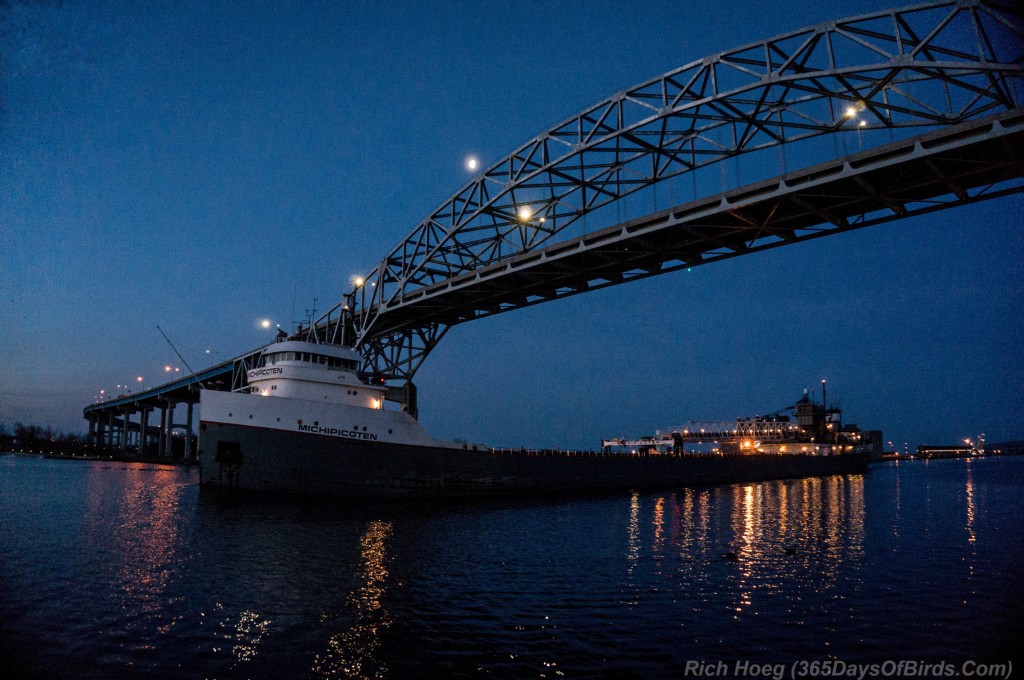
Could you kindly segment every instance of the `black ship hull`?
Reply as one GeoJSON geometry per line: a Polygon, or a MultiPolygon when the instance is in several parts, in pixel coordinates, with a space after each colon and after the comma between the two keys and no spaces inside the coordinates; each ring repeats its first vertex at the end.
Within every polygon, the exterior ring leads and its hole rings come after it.
{"type": "Polygon", "coordinates": [[[362,498],[428,498],[561,493],[758,482],[768,480],[866,472],[869,456],[859,453],[836,455],[778,454],[713,455],[709,454],[662,454],[630,455],[593,452],[484,451],[349,440],[336,437],[215,423],[202,423],[200,430],[200,468],[202,485],[265,491],[362,498]]]}

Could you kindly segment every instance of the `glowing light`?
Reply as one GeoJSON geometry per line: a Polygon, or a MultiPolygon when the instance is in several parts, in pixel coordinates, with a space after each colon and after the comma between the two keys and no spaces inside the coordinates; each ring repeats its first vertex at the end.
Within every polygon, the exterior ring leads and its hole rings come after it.
{"type": "Polygon", "coordinates": [[[533,213],[529,206],[521,206],[518,211],[518,216],[521,221],[527,221],[531,218],[533,213]]]}
{"type": "Polygon", "coordinates": [[[846,109],[845,114],[846,117],[849,118],[856,116],[858,110],[855,106],[851,106],[846,109]]]}
{"type": "Polygon", "coordinates": [[[467,169],[471,171],[475,171],[479,166],[479,160],[475,157],[471,156],[466,159],[465,164],[467,169]]]}
{"type": "Polygon", "coordinates": [[[271,328],[272,324],[270,320],[268,319],[261,319],[260,324],[261,328],[266,329],[267,329],[271,328]]]}
{"type": "Polygon", "coordinates": [[[363,278],[359,276],[355,276],[350,280],[356,288],[361,287],[365,282],[363,278]]]}
{"type": "Polygon", "coordinates": [[[866,126],[866,121],[862,120],[859,122],[859,126],[862,127],[866,126]]]}
{"type": "Polygon", "coordinates": [[[170,372],[172,369],[173,368],[169,365],[165,365],[164,369],[166,373],[167,372],[170,372]]]}

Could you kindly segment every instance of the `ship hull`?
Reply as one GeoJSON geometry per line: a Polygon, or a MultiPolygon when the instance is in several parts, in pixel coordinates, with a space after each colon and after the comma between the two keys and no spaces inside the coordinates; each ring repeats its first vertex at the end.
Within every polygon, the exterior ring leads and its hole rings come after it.
{"type": "Polygon", "coordinates": [[[200,428],[200,468],[202,485],[226,488],[360,498],[428,498],[560,493],[757,482],[766,480],[865,472],[868,460],[867,454],[821,455],[786,454],[722,455],[699,454],[677,455],[637,455],[524,451],[504,452],[345,439],[331,436],[204,421],[200,428]]]}

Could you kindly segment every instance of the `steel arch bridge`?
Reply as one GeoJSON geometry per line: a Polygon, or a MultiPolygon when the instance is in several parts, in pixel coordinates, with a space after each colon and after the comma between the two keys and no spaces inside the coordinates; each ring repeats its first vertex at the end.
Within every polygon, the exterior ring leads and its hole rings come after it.
{"type": "Polygon", "coordinates": [[[946,0],[828,22],[704,58],[617,93],[541,133],[475,177],[425,218],[331,309],[301,334],[353,345],[363,354],[365,373],[380,381],[401,381],[407,385],[428,354],[453,324],[643,277],[895,219],[1024,190],[1024,10],[1012,0],[946,0]],[[653,190],[656,184],[733,159],[754,159],[773,149],[785,165],[787,148],[819,162],[814,167],[715,195],[593,233],[586,231],[586,216],[631,195],[653,190]],[[877,140],[880,132],[887,143],[850,156],[819,142],[827,137],[877,140]],[[573,224],[583,233],[570,237],[573,224]]]}

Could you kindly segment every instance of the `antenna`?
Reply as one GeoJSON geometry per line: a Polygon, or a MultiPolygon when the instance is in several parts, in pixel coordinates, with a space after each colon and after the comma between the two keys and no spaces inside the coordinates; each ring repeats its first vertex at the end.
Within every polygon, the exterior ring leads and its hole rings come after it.
{"type": "MultiPolygon", "coordinates": [[[[293,295],[291,309],[291,318],[294,319],[295,315],[295,311],[297,290],[297,282],[293,284],[293,295]]],[[[295,324],[294,320],[292,323],[295,324]]]]}
{"type": "Polygon", "coordinates": [[[168,344],[185,366],[188,370],[191,375],[195,372],[191,368],[188,363],[173,344],[168,337],[162,330],[157,323],[157,328],[168,344]]]}
{"type": "Polygon", "coordinates": [[[319,299],[314,296],[312,308],[306,310],[308,330],[308,336],[312,338],[314,342],[320,342],[316,335],[316,330],[314,320],[316,312],[316,305],[319,299]]]}

